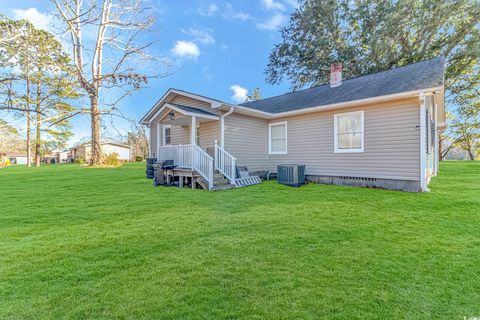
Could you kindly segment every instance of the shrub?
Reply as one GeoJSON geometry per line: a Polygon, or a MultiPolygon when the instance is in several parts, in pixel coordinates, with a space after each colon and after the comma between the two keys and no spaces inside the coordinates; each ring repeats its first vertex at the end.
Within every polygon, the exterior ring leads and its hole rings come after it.
{"type": "Polygon", "coordinates": [[[135,161],[138,162],[143,162],[144,159],[143,156],[138,155],[136,156],[135,157],[135,161]]]}
{"type": "Polygon", "coordinates": [[[119,166],[121,163],[119,159],[117,158],[119,157],[118,153],[113,152],[113,153],[108,154],[105,159],[104,164],[110,166],[119,166]]]}
{"type": "Polygon", "coordinates": [[[79,159],[75,159],[74,163],[77,164],[82,164],[82,166],[85,162],[85,160],[81,158],[77,158],[79,159]]]}

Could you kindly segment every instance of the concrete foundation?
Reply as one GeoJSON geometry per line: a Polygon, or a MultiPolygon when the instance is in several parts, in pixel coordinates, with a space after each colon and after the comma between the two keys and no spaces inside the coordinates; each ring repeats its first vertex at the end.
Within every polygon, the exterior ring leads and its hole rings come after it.
{"type": "Polygon", "coordinates": [[[323,184],[330,184],[346,186],[350,186],[372,188],[380,188],[384,189],[411,192],[421,192],[420,182],[418,181],[397,180],[389,179],[368,178],[358,177],[338,177],[328,176],[310,175],[306,175],[306,180],[310,182],[318,183],[323,184]]]}

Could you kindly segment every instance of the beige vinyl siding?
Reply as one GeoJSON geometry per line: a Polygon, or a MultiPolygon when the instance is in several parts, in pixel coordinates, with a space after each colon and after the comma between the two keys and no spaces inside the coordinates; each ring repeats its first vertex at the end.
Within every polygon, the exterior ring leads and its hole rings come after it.
{"type": "Polygon", "coordinates": [[[390,179],[413,180],[418,181],[420,172],[419,131],[415,128],[419,123],[419,105],[418,98],[414,100],[363,106],[335,111],[331,111],[281,119],[288,122],[288,155],[269,155],[269,170],[276,170],[276,165],[283,163],[301,163],[306,165],[307,174],[317,175],[367,177],[390,179]],[[334,153],[334,114],[364,110],[364,153],[334,153]]]}
{"type": "Polygon", "coordinates": [[[418,181],[420,172],[419,132],[415,127],[419,124],[419,103],[418,98],[412,99],[358,107],[320,112],[271,120],[270,123],[287,121],[287,143],[288,155],[268,155],[268,125],[264,123],[264,130],[261,126],[261,121],[257,121],[252,124],[248,121],[237,116],[231,120],[236,119],[234,129],[243,134],[226,133],[228,150],[239,159],[239,164],[243,163],[256,170],[265,169],[276,172],[276,165],[286,163],[306,164],[306,173],[313,175],[366,177],[390,179],[411,180],[418,181]],[[364,110],[364,153],[334,153],[334,114],[364,110]]]}
{"type": "Polygon", "coordinates": [[[150,127],[150,146],[151,152],[150,156],[155,157],[156,157],[157,153],[157,123],[155,122],[153,122],[150,127]]]}
{"type": "Polygon", "coordinates": [[[189,126],[178,126],[172,125],[172,145],[187,144],[191,143],[190,142],[190,130],[189,126]]]}
{"type": "Polygon", "coordinates": [[[199,136],[199,146],[205,150],[214,146],[214,140],[220,140],[220,121],[214,120],[215,121],[202,122],[197,129],[199,136]]]}
{"type": "Polygon", "coordinates": [[[225,118],[225,150],[236,157],[238,165],[246,165],[250,171],[263,170],[268,166],[267,160],[268,144],[268,124],[267,120],[246,116],[235,113],[225,118]]]}
{"type": "Polygon", "coordinates": [[[212,109],[210,103],[194,99],[189,97],[177,95],[176,97],[171,100],[171,103],[192,107],[200,109],[207,111],[211,113],[218,114],[217,110],[212,109]]]}
{"type": "Polygon", "coordinates": [[[161,125],[159,128],[157,125],[160,120],[164,115],[164,113],[157,115],[157,117],[152,120],[150,128],[150,132],[151,152],[151,156],[156,158],[157,154],[157,148],[158,144],[157,143],[157,137],[159,137],[160,141],[159,141],[161,144],[162,140],[162,134],[161,125]],[[159,130],[158,136],[157,133],[157,126],[159,130]]]}

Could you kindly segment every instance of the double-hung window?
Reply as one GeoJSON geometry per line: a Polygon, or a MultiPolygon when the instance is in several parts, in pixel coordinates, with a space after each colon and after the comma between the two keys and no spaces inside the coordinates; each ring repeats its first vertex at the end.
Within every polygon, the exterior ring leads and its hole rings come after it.
{"type": "Polygon", "coordinates": [[[269,124],[269,154],[287,154],[287,122],[280,122],[274,123],[269,124]]]}
{"type": "Polygon", "coordinates": [[[357,111],[348,113],[336,114],[334,116],[334,152],[337,153],[364,152],[364,111],[357,111]]]}
{"type": "Polygon", "coordinates": [[[163,128],[163,144],[164,146],[168,146],[171,145],[172,140],[171,139],[171,125],[164,125],[163,128]]]}

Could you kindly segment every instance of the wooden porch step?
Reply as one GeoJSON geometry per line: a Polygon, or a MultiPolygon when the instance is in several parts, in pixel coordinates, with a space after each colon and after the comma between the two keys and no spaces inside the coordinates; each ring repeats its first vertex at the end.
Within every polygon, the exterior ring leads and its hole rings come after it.
{"type": "Polygon", "coordinates": [[[230,184],[226,184],[228,185],[223,185],[213,186],[211,190],[212,191],[220,191],[227,190],[235,188],[235,186],[230,184]]]}
{"type": "Polygon", "coordinates": [[[230,181],[229,180],[224,178],[220,179],[215,179],[215,177],[213,182],[214,186],[217,186],[230,184],[230,181]]]}
{"type": "MultiPolygon", "coordinates": [[[[213,184],[211,191],[227,190],[230,189],[235,188],[235,185],[232,185],[229,180],[224,178],[222,174],[223,178],[219,179],[214,179],[213,184]]],[[[208,184],[206,180],[202,177],[197,177],[196,181],[202,188],[208,190],[208,184]]]]}

